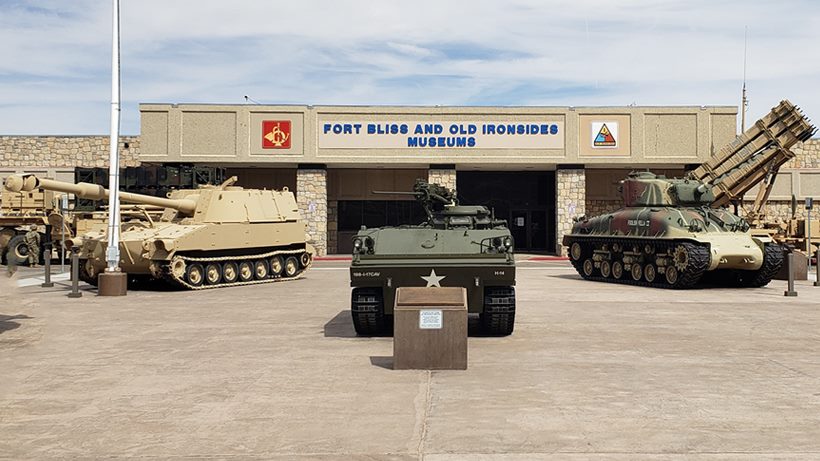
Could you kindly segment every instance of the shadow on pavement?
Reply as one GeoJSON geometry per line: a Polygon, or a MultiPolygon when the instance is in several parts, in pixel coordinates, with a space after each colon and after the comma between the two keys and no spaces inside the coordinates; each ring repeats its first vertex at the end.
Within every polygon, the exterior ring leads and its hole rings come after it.
{"type": "Polygon", "coordinates": [[[4,333],[2,332],[13,330],[20,327],[20,322],[14,322],[13,320],[31,319],[32,317],[25,315],[20,314],[11,316],[5,315],[0,314],[0,334],[4,333]]]}
{"type": "Polygon", "coordinates": [[[357,335],[354,329],[350,311],[346,309],[340,312],[324,325],[324,337],[356,338],[357,335]]]}
{"type": "Polygon", "coordinates": [[[370,356],[371,365],[375,366],[390,370],[393,370],[393,361],[394,361],[392,356],[370,356]]]}

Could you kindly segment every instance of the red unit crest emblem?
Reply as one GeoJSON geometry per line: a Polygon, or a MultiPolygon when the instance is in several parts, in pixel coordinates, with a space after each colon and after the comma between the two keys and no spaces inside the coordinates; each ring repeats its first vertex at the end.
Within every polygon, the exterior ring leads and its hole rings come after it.
{"type": "Polygon", "coordinates": [[[263,149],[291,149],[291,121],[273,120],[267,120],[262,122],[262,131],[263,135],[262,144],[263,149]]]}

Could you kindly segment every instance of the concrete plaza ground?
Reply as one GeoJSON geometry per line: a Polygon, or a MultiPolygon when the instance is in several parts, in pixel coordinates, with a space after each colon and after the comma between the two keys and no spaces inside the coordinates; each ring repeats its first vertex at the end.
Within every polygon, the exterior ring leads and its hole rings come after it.
{"type": "MultiPolygon", "coordinates": [[[[87,289],[82,299],[66,299],[64,284],[42,289],[35,281],[20,289],[3,276],[0,283],[0,459],[85,458],[153,458],[319,460],[610,460],[820,459],[820,289],[800,281],[796,298],[783,297],[785,283],[777,280],[765,289],[699,289],[682,292],[581,281],[567,262],[520,262],[516,333],[506,338],[470,337],[468,371],[392,371],[390,338],[356,338],[350,320],[347,262],[318,262],[304,280],[210,291],[131,291],[125,298],[99,298],[87,289]]],[[[21,269],[15,282],[33,276],[29,269],[21,269]]]]}

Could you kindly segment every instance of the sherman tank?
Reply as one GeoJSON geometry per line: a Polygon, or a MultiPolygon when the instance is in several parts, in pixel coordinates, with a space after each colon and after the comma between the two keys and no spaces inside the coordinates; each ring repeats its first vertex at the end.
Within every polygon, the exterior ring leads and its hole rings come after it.
{"type": "MultiPolygon", "coordinates": [[[[246,189],[233,185],[238,178],[232,177],[220,185],[172,191],[167,198],[120,192],[121,202],[143,205],[141,218],[123,222],[120,237],[120,267],[132,279],[155,279],[188,289],[200,289],[264,283],[298,278],[311,266],[314,249],[307,241],[305,223],[301,220],[293,193],[285,189],[281,191],[246,189]],[[164,210],[158,219],[148,211],[148,207],[160,207],[164,210]]],[[[5,188],[11,191],[51,190],[74,194],[79,198],[98,200],[107,199],[108,191],[101,186],[87,183],[74,184],[39,178],[33,175],[13,175],[6,179],[5,188]]],[[[96,285],[98,274],[105,269],[107,241],[105,229],[87,233],[71,241],[79,250],[81,280],[96,285]]]]}
{"type": "Polygon", "coordinates": [[[671,179],[648,172],[633,172],[621,184],[625,207],[617,211],[592,218],[581,217],[574,223],[571,233],[564,236],[563,243],[569,250],[570,261],[583,279],[669,288],[690,288],[700,282],[714,283],[740,287],[760,287],[768,284],[783,264],[783,248],[769,238],[750,235],[750,225],[742,218],[726,210],[709,207],[715,198],[710,184],[690,179],[671,179]]]}
{"type": "MultiPolygon", "coordinates": [[[[512,236],[504,220],[497,220],[485,206],[459,206],[454,192],[442,186],[417,180],[413,192],[404,192],[415,197],[427,214],[427,221],[419,225],[404,225],[396,227],[362,228],[353,239],[353,253],[350,271],[352,293],[351,308],[353,324],[357,333],[364,336],[389,334],[392,329],[393,310],[396,288],[401,287],[466,287],[469,313],[478,314],[483,331],[488,335],[501,336],[512,334],[515,317],[515,265],[512,236]]],[[[402,194],[393,192],[374,192],[384,194],[402,194]]]]}

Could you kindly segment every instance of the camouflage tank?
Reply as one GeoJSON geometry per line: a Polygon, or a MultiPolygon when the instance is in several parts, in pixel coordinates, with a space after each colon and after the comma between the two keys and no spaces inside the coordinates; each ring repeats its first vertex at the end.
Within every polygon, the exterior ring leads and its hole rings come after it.
{"type": "Polygon", "coordinates": [[[584,279],[669,288],[689,288],[701,281],[741,287],[760,287],[768,284],[783,264],[783,249],[767,237],[752,237],[747,221],[723,209],[710,208],[715,196],[708,184],[693,179],[672,179],[646,172],[630,173],[621,185],[625,207],[617,211],[592,218],[582,217],[575,222],[571,233],[564,236],[563,243],[569,250],[570,261],[584,279]]]}
{"type": "MultiPolygon", "coordinates": [[[[120,267],[132,279],[160,279],[187,289],[215,288],[271,282],[299,278],[311,265],[314,251],[305,232],[305,223],[301,220],[293,193],[286,189],[281,191],[245,189],[233,185],[237,177],[232,177],[219,186],[203,186],[198,189],[182,189],[171,192],[167,198],[120,192],[121,202],[145,205],[141,219],[122,222],[120,238],[120,267]],[[163,207],[159,220],[147,207],[163,207]]],[[[107,199],[108,191],[101,186],[87,183],[74,184],[39,178],[33,175],[13,175],[6,179],[5,188],[12,191],[51,190],[74,194],[79,198],[98,200],[107,199]]],[[[98,274],[106,268],[107,237],[104,229],[87,233],[72,241],[79,249],[81,280],[96,285],[98,274]]]]}
{"type": "MultiPolygon", "coordinates": [[[[502,336],[511,334],[514,328],[515,310],[515,262],[513,252],[513,240],[505,221],[496,219],[485,206],[458,206],[454,191],[418,179],[411,193],[424,208],[428,221],[419,225],[409,225],[368,229],[363,227],[353,239],[353,255],[350,271],[352,292],[351,309],[355,330],[360,335],[376,335],[389,334],[392,329],[392,317],[396,287],[466,287],[468,297],[468,312],[479,315],[483,330],[489,335],[502,336]]],[[[392,192],[375,193],[397,194],[392,192]]]]}

